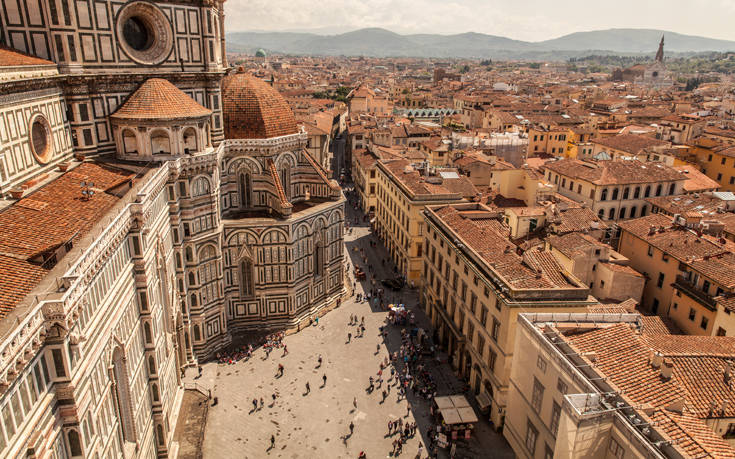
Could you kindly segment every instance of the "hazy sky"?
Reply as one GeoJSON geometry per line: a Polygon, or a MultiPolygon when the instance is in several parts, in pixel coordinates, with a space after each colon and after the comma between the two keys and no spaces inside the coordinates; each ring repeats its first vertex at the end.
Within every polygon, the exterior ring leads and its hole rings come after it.
{"type": "Polygon", "coordinates": [[[227,0],[225,6],[227,31],[264,30],[310,30],[320,33],[337,33],[367,27],[382,27],[400,33],[459,33],[471,31],[504,36],[515,39],[537,41],[558,37],[572,32],[613,28],[652,28],[722,39],[735,40],[735,0],[444,0],[227,0]]]}

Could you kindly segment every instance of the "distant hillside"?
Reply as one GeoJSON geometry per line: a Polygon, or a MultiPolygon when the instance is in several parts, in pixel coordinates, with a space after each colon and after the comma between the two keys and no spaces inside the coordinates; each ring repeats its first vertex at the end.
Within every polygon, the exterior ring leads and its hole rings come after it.
{"type": "Polygon", "coordinates": [[[424,34],[402,35],[381,28],[369,28],[336,35],[319,35],[311,33],[273,32],[235,32],[227,34],[228,50],[236,52],[253,52],[261,47],[272,53],[307,55],[338,55],[388,57],[488,58],[499,59],[564,59],[591,54],[654,54],[662,34],[665,35],[666,53],[685,53],[715,51],[735,51],[735,42],[680,34],[666,31],[646,29],[615,29],[574,33],[555,39],[539,42],[528,42],[479,33],[468,33],[453,35],[424,34]]]}
{"type": "Polygon", "coordinates": [[[610,29],[606,30],[574,33],[555,39],[538,43],[548,49],[572,51],[595,49],[614,51],[628,53],[642,53],[655,52],[658,43],[664,34],[666,51],[685,53],[692,52],[719,51],[717,52],[735,51],[735,42],[680,34],[666,31],[647,29],[610,29]]]}

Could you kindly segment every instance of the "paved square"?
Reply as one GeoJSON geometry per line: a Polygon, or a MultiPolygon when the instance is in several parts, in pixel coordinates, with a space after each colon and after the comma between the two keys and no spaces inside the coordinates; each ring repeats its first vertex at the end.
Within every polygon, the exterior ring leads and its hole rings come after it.
{"type": "MultiPolygon", "coordinates": [[[[209,409],[203,446],[203,458],[357,458],[360,451],[364,451],[368,458],[391,457],[392,445],[397,436],[388,436],[387,421],[401,419],[405,422],[417,422],[419,429],[403,448],[402,457],[414,458],[420,443],[424,444],[422,457],[427,457],[427,432],[431,424],[428,401],[410,395],[408,400],[399,398],[395,386],[391,387],[390,395],[382,402],[382,391],[387,385],[367,394],[368,378],[376,376],[381,361],[401,346],[400,327],[390,325],[386,342],[379,334],[379,327],[386,324],[387,312],[371,309],[367,302],[355,303],[354,298],[319,319],[319,324],[284,338],[289,353],[284,356],[282,349],[273,350],[267,358],[264,349],[258,349],[250,360],[227,366],[212,362],[203,365],[202,377],[195,382],[218,397],[218,404],[209,409]],[[357,339],[357,327],[348,325],[352,314],[365,318],[365,336],[357,339]],[[253,412],[252,403],[253,398],[263,398],[266,406],[253,412]],[[284,366],[284,376],[276,377],[279,362],[284,366]],[[275,435],[275,448],[269,449],[271,435],[275,435]],[[355,427],[353,436],[348,434],[351,421],[355,427]],[[324,359],[321,367],[317,368],[319,354],[324,359]],[[307,381],[311,387],[307,395],[305,386],[307,381]],[[322,375],[327,375],[326,386],[322,382],[322,375]],[[357,409],[353,407],[353,398],[357,398],[357,409]],[[348,333],[352,333],[352,340],[347,343],[348,333]],[[275,393],[277,397],[274,404],[271,395],[275,393]]],[[[358,227],[345,238],[347,254],[367,271],[371,265],[378,279],[388,277],[391,270],[382,247],[370,248],[368,241],[373,239],[366,227],[358,227]],[[368,258],[368,265],[357,259],[354,247],[364,247],[368,258]]],[[[483,421],[476,426],[475,437],[457,457],[514,457],[505,441],[483,421]]],[[[436,379],[439,396],[461,392],[462,384],[456,379],[447,365],[425,358],[436,379]]],[[[388,295],[391,300],[400,298],[415,314],[421,326],[427,327],[427,320],[417,304],[417,292],[405,288],[403,292],[388,295]]],[[[359,282],[357,292],[363,292],[359,282]]]]}

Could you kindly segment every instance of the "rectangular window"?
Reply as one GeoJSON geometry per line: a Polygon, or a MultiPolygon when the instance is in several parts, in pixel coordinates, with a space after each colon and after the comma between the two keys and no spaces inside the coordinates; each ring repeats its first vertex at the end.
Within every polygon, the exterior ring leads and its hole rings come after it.
{"type": "Polygon", "coordinates": [[[534,381],[533,388],[531,404],[533,408],[537,413],[540,412],[542,406],[544,390],[544,387],[538,379],[534,377],[534,381]]]}
{"type": "Polygon", "coordinates": [[[559,423],[561,411],[561,407],[555,400],[552,405],[551,418],[549,428],[554,435],[556,436],[558,432],[559,423]]]}
{"type": "Polygon", "coordinates": [[[81,121],[89,121],[89,115],[88,108],[87,104],[81,103],[77,105],[79,106],[78,107],[81,121]]]}
{"type": "Polygon", "coordinates": [[[66,377],[66,373],[63,360],[63,357],[61,353],[61,349],[55,348],[50,351],[52,351],[52,355],[56,377],[66,377]]]}
{"type": "Polygon", "coordinates": [[[557,386],[557,390],[562,394],[566,394],[568,389],[568,385],[560,378],[558,380],[557,386]]]}
{"type": "Polygon", "coordinates": [[[658,288],[662,288],[664,283],[665,275],[664,273],[659,273],[658,279],[657,282],[657,286],[658,288]]]}
{"type": "Polygon", "coordinates": [[[473,293],[471,294],[470,303],[470,310],[473,315],[475,314],[477,302],[477,296],[473,293]]]}
{"type": "Polygon", "coordinates": [[[609,447],[609,451],[613,457],[617,458],[618,459],[622,459],[624,455],[624,450],[622,446],[613,438],[610,439],[609,447]]]}
{"type": "Polygon", "coordinates": [[[70,9],[68,4],[68,0],[61,0],[62,9],[64,18],[64,22],[67,26],[71,25],[71,20],[70,9]]]}
{"type": "Polygon", "coordinates": [[[59,24],[57,7],[56,2],[56,0],[51,0],[48,2],[50,15],[51,17],[51,21],[53,25],[57,25],[59,24]]]}
{"type": "Polygon", "coordinates": [[[84,142],[85,146],[93,145],[92,133],[90,129],[85,129],[83,130],[83,134],[84,142]]]}
{"type": "Polygon", "coordinates": [[[488,367],[491,372],[494,372],[494,368],[497,356],[497,354],[491,349],[489,349],[488,362],[488,367]]]}
{"type": "Polygon", "coordinates": [[[486,307],[483,305],[481,313],[480,321],[483,327],[485,327],[487,322],[488,311],[487,307],[486,307]]]}
{"type": "Polygon", "coordinates": [[[708,326],[708,320],[707,318],[703,316],[701,320],[700,327],[704,330],[706,330],[708,326]]]}
{"type": "Polygon", "coordinates": [[[73,35],[68,35],[67,38],[69,50],[70,57],[70,61],[75,61],[77,60],[75,43],[73,35]]]}
{"type": "Polygon", "coordinates": [[[493,322],[491,332],[491,336],[493,340],[497,342],[498,340],[500,326],[500,322],[495,318],[493,318],[493,322]]]}
{"type": "Polygon", "coordinates": [[[696,311],[694,308],[690,308],[689,316],[688,316],[690,321],[694,321],[696,316],[696,311]]]}
{"type": "Polygon", "coordinates": [[[5,425],[5,429],[8,435],[8,438],[12,438],[15,432],[15,426],[10,407],[10,403],[7,403],[2,409],[2,414],[3,424],[5,425]]]}
{"type": "MultiPolygon", "coordinates": [[[[55,35],[54,38],[55,43],[57,52],[57,56],[59,62],[65,60],[63,46],[62,37],[59,35],[55,35]]],[[[55,4],[53,0],[49,3],[51,4],[55,4]]]]}
{"type": "Polygon", "coordinates": [[[538,430],[532,423],[529,418],[527,422],[527,429],[525,442],[525,446],[532,456],[535,454],[536,441],[538,436],[538,430]]]}

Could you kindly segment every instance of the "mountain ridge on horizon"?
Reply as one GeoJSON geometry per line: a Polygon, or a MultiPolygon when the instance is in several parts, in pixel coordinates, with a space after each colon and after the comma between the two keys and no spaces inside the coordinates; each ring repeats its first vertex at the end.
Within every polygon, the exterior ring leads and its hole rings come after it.
{"type": "Polygon", "coordinates": [[[333,55],[384,57],[484,58],[507,59],[519,58],[564,59],[593,53],[608,54],[655,54],[661,35],[665,36],[666,52],[673,53],[722,52],[735,51],[735,41],[731,41],[677,33],[658,29],[644,29],[622,28],[576,32],[552,39],[536,42],[532,42],[475,32],[443,35],[439,34],[400,34],[383,28],[371,27],[335,34],[322,35],[308,32],[231,32],[227,34],[228,48],[237,52],[249,52],[262,48],[272,53],[303,55],[333,55]]]}

